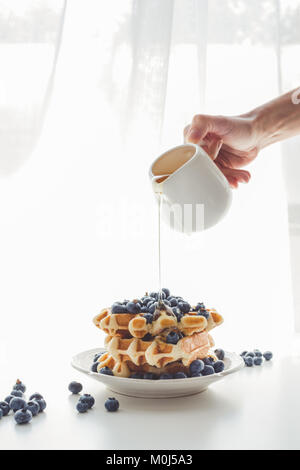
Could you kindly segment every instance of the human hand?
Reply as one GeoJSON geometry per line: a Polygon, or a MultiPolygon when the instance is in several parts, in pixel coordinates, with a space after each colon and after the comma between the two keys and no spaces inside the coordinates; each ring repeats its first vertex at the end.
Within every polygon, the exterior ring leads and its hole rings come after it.
{"type": "Polygon", "coordinates": [[[251,176],[249,171],[240,169],[247,165],[255,159],[259,151],[258,142],[258,134],[254,125],[254,120],[250,114],[234,117],[202,115],[195,115],[190,125],[186,126],[184,133],[185,143],[189,142],[201,145],[207,152],[225,176],[232,187],[237,188],[239,183],[247,183],[251,176]]]}

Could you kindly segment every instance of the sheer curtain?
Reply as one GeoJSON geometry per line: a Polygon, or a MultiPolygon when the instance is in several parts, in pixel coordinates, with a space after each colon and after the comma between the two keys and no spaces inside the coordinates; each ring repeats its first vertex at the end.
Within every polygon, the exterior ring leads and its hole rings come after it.
{"type": "MultiPolygon", "coordinates": [[[[182,129],[196,113],[234,114],[243,112],[273,97],[299,80],[299,72],[292,56],[300,44],[298,28],[300,1],[163,0],[114,0],[110,2],[91,0],[73,0],[55,16],[64,22],[52,96],[41,138],[30,156],[25,147],[23,157],[16,157],[23,165],[10,166],[9,176],[3,171],[0,187],[1,287],[0,308],[5,314],[1,335],[2,358],[11,361],[18,355],[11,345],[10,321],[25,323],[26,339],[22,331],[14,331],[14,345],[18,340],[26,358],[32,355],[28,338],[47,355],[63,353],[66,360],[72,352],[102,343],[102,338],[89,321],[99,308],[123,298],[132,298],[158,287],[157,250],[157,213],[147,174],[150,163],[163,150],[182,142],[182,129]],[[34,325],[34,329],[26,326],[27,321],[34,325]]],[[[163,283],[174,292],[217,308],[225,317],[225,325],[214,334],[218,343],[229,349],[249,347],[278,348],[287,342],[294,329],[290,273],[287,205],[282,168],[280,146],[276,145],[264,151],[251,168],[253,176],[251,183],[235,192],[232,211],[224,222],[206,233],[187,238],[163,229],[163,283]]],[[[43,63],[35,61],[34,75],[44,72],[43,63]]],[[[4,169],[8,159],[1,149],[4,169]]],[[[32,86],[34,99],[39,96],[38,90],[32,86]]]]}

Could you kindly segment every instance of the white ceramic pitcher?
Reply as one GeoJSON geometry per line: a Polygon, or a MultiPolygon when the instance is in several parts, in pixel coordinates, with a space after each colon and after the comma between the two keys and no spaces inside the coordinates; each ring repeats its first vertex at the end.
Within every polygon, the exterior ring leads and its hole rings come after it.
{"type": "Polygon", "coordinates": [[[214,226],[225,216],[232,202],[232,191],[226,178],[204,150],[196,144],[183,144],[164,153],[155,160],[151,166],[149,175],[157,198],[161,200],[161,212],[163,220],[178,231],[189,233],[197,232],[214,226]]]}

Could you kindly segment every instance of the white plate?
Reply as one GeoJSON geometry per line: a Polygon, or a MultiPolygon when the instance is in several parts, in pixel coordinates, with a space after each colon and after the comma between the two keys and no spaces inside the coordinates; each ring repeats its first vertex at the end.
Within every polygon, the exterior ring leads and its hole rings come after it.
{"type": "Polygon", "coordinates": [[[209,385],[220,380],[230,374],[239,370],[244,367],[244,362],[242,358],[235,353],[229,352],[225,352],[225,370],[220,373],[208,376],[198,377],[183,379],[151,380],[143,379],[135,379],[111,376],[98,373],[94,373],[90,371],[93,361],[95,353],[106,352],[102,347],[82,352],[73,357],[71,365],[76,369],[105,384],[107,388],[114,392],[128,396],[146,398],[166,398],[187,396],[199,393],[207,389],[209,385]]]}

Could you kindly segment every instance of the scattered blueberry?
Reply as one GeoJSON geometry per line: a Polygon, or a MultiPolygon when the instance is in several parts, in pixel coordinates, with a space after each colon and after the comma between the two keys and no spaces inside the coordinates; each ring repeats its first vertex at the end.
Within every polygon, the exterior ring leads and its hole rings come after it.
{"type": "Polygon", "coordinates": [[[23,398],[23,393],[19,390],[14,390],[9,394],[12,396],[21,398],[22,396],[23,398]]]}
{"type": "Polygon", "coordinates": [[[35,399],[35,400],[38,404],[40,408],[39,411],[39,413],[43,412],[47,406],[46,401],[43,399],[35,399]]]}
{"type": "Polygon", "coordinates": [[[15,397],[12,395],[7,396],[5,399],[5,403],[6,401],[9,405],[10,401],[15,397]]]}
{"type": "Polygon", "coordinates": [[[247,356],[243,356],[245,365],[248,367],[252,367],[253,365],[253,357],[251,356],[245,355],[247,356]]]}
{"type": "Polygon", "coordinates": [[[137,379],[142,379],[144,378],[143,374],[141,374],[137,372],[136,372],[132,374],[131,373],[130,378],[137,379]]]}
{"type": "Polygon", "coordinates": [[[199,374],[203,370],[205,365],[203,361],[198,359],[196,360],[194,360],[190,365],[189,369],[191,374],[199,374]]]}
{"type": "Polygon", "coordinates": [[[263,361],[262,357],[257,357],[259,356],[255,357],[253,361],[254,363],[254,365],[259,366],[261,365],[263,361]]]}
{"type": "Polygon", "coordinates": [[[150,380],[154,380],[155,378],[154,374],[152,373],[148,373],[150,372],[146,373],[145,373],[143,377],[145,379],[150,380]]]}
{"type": "Polygon", "coordinates": [[[244,356],[248,353],[248,351],[244,351],[239,355],[243,357],[244,356]]]}
{"type": "Polygon", "coordinates": [[[29,398],[30,402],[32,400],[39,400],[43,399],[43,396],[42,395],[38,393],[36,393],[32,394],[29,398]]]}
{"type": "Polygon", "coordinates": [[[9,413],[10,409],[10,407],[6,401],[2,401],[1,403],[0,401],[0,410],[2,411],[3,415],[4,416],[5,416],[9,413]]]}
{"type": "Polygon", "coordinates": [[[88,411],[89,407],[87,402],[83,402],[80,400],[79,400],[76,406],[77,411],[80,413],[84,413],[88,411]]]}
{"type": "Polygon", "coordinates": [[[142,316],[146,319],[146,323],[148,324],[151,324],[153,321],[153,315],[149,313],[147,313],[142,316]]]}
{"type": "Polygon", "coordinates": [[[118,410],[119,408],[119,404],[118,400],[112,397],[113,398],[108,398],[105,403],[105,408],[110,412],[114,412],[118,410]]]}
{"type": "Polygon", "coordinates": [[[111,308],[111,312],[114,314],[120,313],[122,314],[124,313],[128,313],[126,306],[125,305],[115,304],[117,303],[113,304],[111,308]]]}
{"type": "Polygon", "coordinates": [[[25,393],[26,389],[26,386],[19,380],[17,380],[15,386],[14,384],[13,390],[18,390],[22,392],[23,393],[25,393]]]}
{"type": "Polygon", "coordinates": [[[225,353],[223,349],[217,349],[213,352],[215,352],[215,354],[219,360],[223,361],[225,357],[225,353]]]}
{"type": "Polygon", "coordinates": [[[25,424],[29,423],[32,419],[32,414],[30,410],[26,409],[21,409],[16,412],[14,417],[17,424],[25,424]]]}
{"type": "Polygon", "coordinates": [[[205,365],[205,366],[201,373],[203,375],[201,376],[206,376],[211,375],[215,373],[214,367],[213,367],[210,365],[205,365]]]}
{"type": "Polygon", "coordinates": [[[69,384],[68,389],[72,394],[79,394],[82,390],[83,389],[82,384],[79,383],[75,381],[74,381],[69,384]]]}
{"type": "Polygon", "coordinates": [[[183,372],[176,372],[174,375],[174,379],[182,379],[187,378],[187,375],[183,372]]]}
{"type": "Polygon", "coordinates": [[[173,377],[171,374],[165,373],[163,374],[161,374],[159,378],[163,380],[170,379],[174,378],[173,377]]]}
{"type": "Polygon", "coordinates": [[[99,364],[98,362],[94,362],[91,367],[91,372],[92,372],[96,373],[98,368],[99,364]]]}
{"type": "Polygon", "coordinates": [[[107,375],[109,375],[113,376],[113,373],[111,369],[106,366],[107,367],[104,367],[100,369],[100,373],[107,375]]]}
{"type": "Polygon", "coordinates": [[[221,360],[219,360],[214,363],[213,362],[213,366],[215,373],[219,373],[224,371],[225,365],[223,361],[221,360]]]}
{"type": "Polygon", "coordinates": [[[10,402],[9,406],[11,410],[15,412],[17,411],[24,408],[26,405],[26,401],[22,398],[18,397],[14,397],[10,402]]]}
{"type": "Polygon", "coordinates": [[[166,338],[166,341],[167,343],[176,345],[177,344],[179,340],[179,336],[178,335],[175,331],[171,331],[170,334],[169,332],[166,338]]]}
{"type": "Polygon", "coordinates": [[[32,415],[32,416],[36,416],[39,412],[40,411],[40,407],[37,401],[33,400],[31,401],[30,401],[26,404],[25,409],[30,411],[32,415]]]}
{"type": "Polygon", "coordinates": [[[254,352],[247,352],[246,357],[250,357],[254,358],[255,356],[254,352]]]}
{"type": "Polygon", "coordinates": [[[269,351],[267,351],[263,353],[263,357],[264,357],[266,361],[270,361],[273,357],[273,353],[269,351]]]}
{"type": "Polygon", "coordinates": [[[256,357],[262,357],[262,353],[257,349],[254,349],[253,351],[256,357]]]}
{"type": "Polygon", "coordinates": [[[87,403],[89,409],[90,409],[94,406],[95,402],[95,399],[89,394],[84,394],[84,395],[80,397],[79,401],[85,403],[87,403]]]}

